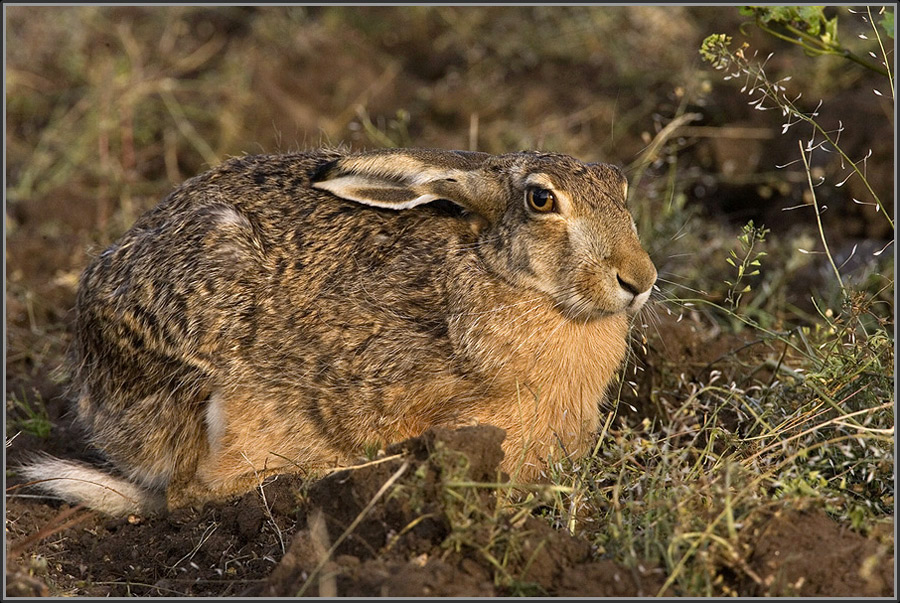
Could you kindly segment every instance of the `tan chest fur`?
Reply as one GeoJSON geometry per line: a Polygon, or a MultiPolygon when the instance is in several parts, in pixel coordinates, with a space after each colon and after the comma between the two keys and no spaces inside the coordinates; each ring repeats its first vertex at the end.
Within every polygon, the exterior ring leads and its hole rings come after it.
{"type": "Polygon", "coordinates": [[[535,300],[527,305],[496,305],[489,320],[471,320],[461,337],[465,353],[471,355],[477,364],[489,367],[485,377],[491,382],[490,403],[480,407],[477,422],[493,423],[507,430],[506,452],[509,457],[525,450],[526,462],[545,455],[554,448],[565,454],[581,454],[598,425],[600,401],[625,355],[628,318],[622,314],[585,322],[567,320],[545,300],[535,300]]]}

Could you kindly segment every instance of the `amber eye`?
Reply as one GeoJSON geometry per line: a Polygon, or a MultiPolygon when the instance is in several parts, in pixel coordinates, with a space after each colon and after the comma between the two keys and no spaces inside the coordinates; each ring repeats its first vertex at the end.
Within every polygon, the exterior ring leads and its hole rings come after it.
{"type": "Polygon", "coordinates": [[[556,199],[553,192],[547,189],[533,187],[526,190],[526,198],[529,208],[537,212],[544,213],[554,211],[556,203],[556,199]]]}

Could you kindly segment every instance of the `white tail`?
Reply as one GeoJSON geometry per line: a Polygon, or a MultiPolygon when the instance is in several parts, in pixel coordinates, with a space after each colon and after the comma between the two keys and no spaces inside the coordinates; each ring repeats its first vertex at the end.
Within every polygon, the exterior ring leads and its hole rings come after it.
{"type": "Polygon", "coordinates": [[[164,495],[144,489],[125,479],[113,476],[95,467],[85,464],[47,456],[37,459],[19,468],[19,472],[36,487],[72,503],[80,503],[90,508],[112,515],[120,516],[132,513],[145,513],[165,508],[164,495]]]}

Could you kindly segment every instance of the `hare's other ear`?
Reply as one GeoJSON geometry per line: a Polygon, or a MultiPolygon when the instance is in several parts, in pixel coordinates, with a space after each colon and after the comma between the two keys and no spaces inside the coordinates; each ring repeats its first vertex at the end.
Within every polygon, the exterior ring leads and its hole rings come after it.
{"type": "Polygon", "coordinates": [[[491,221],[502,212],[486,180],[480,170],[491,155],[482,153],[425,149],[386,149],[343,157],[322,166],[313,177],[313,187],[330,192],[340,198],[372,206],[397,210],[407,209],[439,199],[446,199],[491,221]]]}

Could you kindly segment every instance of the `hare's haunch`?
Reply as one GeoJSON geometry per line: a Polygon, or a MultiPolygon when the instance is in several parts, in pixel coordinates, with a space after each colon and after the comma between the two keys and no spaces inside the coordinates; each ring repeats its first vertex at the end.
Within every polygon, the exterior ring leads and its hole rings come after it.
{"type": "Polygon", "coordinates": [[[583,163],[565,155],[530,152],[503,155],[419,149],[395,149],[361,153],[333,151],[235,158],[184,183],[92,262],[84,272],[78,292],[73,353],[78,415],[95,445],[122,477],[82,464],[50,458],[34,460],[24,473],[58,495],[114,514],[198,502],[248,490],[267,474],[330,468],[355,460],[365,448],[416,436],[429,427],[490,422],[506,430],[504,470],[520,480],[536,479],[548,455],[583,455],[598,424],[598,403],[624,356],[629,318],[647,299],[657,274],[625,205],[626,179],[611,165],[583,163]]]}

